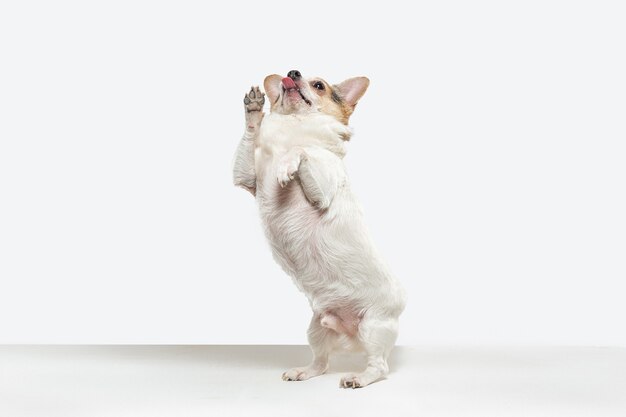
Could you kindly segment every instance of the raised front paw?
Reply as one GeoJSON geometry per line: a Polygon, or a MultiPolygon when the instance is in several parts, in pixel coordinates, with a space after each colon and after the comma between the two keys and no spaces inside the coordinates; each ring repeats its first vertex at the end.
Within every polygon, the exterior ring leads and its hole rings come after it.
{"type": "Polygon", "coordinates": [[[246,123],[247,130],[251,133],[256,132],[260,125],[264,115],[263,111],[263,107],[265,100],[264,93],[260,91],[259,87],[251,87],[251,90],[244,96],[244,103],[246,123]]]}
{"type": "Polygon", "coordinates": [[[253,112],[257,112],[262,111],[265,100],[265,94],[260,91],[259,87],[251,87],[251,90],[245,95],[244,99],[244,103],[245,109],[247,113],[253,112]]]}

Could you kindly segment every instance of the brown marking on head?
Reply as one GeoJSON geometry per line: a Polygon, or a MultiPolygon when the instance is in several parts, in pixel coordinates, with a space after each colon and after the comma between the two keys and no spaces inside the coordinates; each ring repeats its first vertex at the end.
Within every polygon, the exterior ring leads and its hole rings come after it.
{"type": "Polygon", "coordinates": [[[333,116],[342,123],[347,125],[357,103],[369,86],[369,79],[365,77],[356,77],[348,79],[337,85],[332,85],[320,78],[305,79],[300,77],[298,72],[298,78],[293,80],[297,88],[292,86],[288,93],[284,88],[282,76],[275,74],[267,76],[264,81],[264,87],[270,103],[271,111],[285,114],[300,113],[321,112],[333,116]]]}
{"type": "Polygon", "coordinates": [[[369,85],[369,80],[365,77],[355,77],[347,80],[337,85],[330,86],[324,79],[312,79],[309,83],[313,92],[319,96],[319,107],[320,111],[333,116],[343,123],[347,125],[359,99],[363,96],[369,85]]]}

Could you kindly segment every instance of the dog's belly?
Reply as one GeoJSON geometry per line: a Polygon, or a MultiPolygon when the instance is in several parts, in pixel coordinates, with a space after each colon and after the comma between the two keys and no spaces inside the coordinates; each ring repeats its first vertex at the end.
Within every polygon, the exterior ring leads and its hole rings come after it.
{"type": "Polygon", "coordinates": [[[263,225],[275,259],[279,264],[293,279],[295,284],[308,297],[312,304],[318,302],[326,304],[326,299],[345,297],[349,290],[343,283],[338,262],[332,255],[337,253],[333,240],[328,238],[334,226],[332,210],[321,211],[315,208],[306,198],[298,181],[294,180],[284,188],[272,183],[259,189],[257,195],[263,225]]]}
{"type": "Polygon", "coordinates": [[[322,318],[326,317],[326,327],[333,328],[340,333],[354,335],[363,313],[375,304],[394,315],[402,309],[402,302],[395,281],[378,255],[363,224],[360,210],[348,187],[337,194],[328,210],[318,210],[308,201],[297,178],[282,189],[271,176],[267,183],[258,181],[257,196],[261,217],[275,260],[292,278],[295,284],[307,297],[314,312],[322,318]]]}
{"type": "Polygon", "coordinates": [[[257,195],[261,216],[266,234],[277,262],[293,277],[305,277],[309,275],[319,275],[320,260],[319,245],[319,237],[323,230],[323,215],[309,203],[297,181],[292,181],[284,189],[276,185],[261,189],[257,195]],[[317,269],[318,274],[311,274],[317,269]]]}

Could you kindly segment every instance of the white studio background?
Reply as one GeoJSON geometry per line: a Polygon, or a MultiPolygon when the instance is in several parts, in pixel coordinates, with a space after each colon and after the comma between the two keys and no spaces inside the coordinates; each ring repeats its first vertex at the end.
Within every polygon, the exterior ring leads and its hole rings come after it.
{"type": "Polygon", "coordinates": [[[385,2],[385,8],[360,2],[155,2],[143,1],[71,2],[2,2],[0,9],[0,343],[247,343],[280,344],[304,343],[310,312],[305,298],[272,260],[251,195],[231,185],[231,159],[243,129],[242,95],[253,84],[261,84],[265,75],[295,69],[336,82],[355,75],[367,75],[372,83],[351,121],[355,133],[345,162],[380,250],[409,291],[409,303],[401,322],[400,344],[541,344],[626,345],[626,214],[626,16],[623,2],[590,1],[462,2],[385,2]]]}

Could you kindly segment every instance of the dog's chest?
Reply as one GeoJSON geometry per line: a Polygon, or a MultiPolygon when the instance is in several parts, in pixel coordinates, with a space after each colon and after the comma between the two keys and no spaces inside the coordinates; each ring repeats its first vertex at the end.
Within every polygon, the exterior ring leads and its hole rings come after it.
{"type": "Polygon", "coordinates": [[[265,231],[274,251],[278,251],[289,263],[290,269],[296,268],[299,264],[304,262],[306,257],[312,254],[317,232],[321,218],[320,212],[310,205],[304,194],[297,178],[287,184],[284,188],[279,185],[273,173],[276,167],[269,164],[263,177],[257,179],[257,200],[261,218],[264,226],[265,231]]]}
{"type": "MultiPolygon", "coordinates": [[[[271,118],[265,121],[255,148],[255,167],[257,182],[256,197],[265,231],[275,257],[278,262],[294,279],[299,288],[306,293],[313,293],[327,274],[321,273],[325,263],[324,247],[323,243],[325,230],[328,224],[328,211],[320,211],[309,202],[297,176],[283,187],[279,183],[277,177],[285,156],[289,154],[294,148],[309,149],[313,147],[326,147],[331,140],[317,125],[303,130],[301,124],[294,124],[294,118],[271,118]]],[[[343,147],[342,140],[335,138],[339,146],[343,147]]]]}
{"type": "Polygon", "coordinates": [[[266,236],[270,244],[275,259],[288,274],[292,276],[296,284],[303,292],[310,294],[321,284],[319,270],[322,263],[322,256],[320,252],[320,239],[323,233],[324,214],[311,205],[307,199],[297,178],[288,183],[285,187],[281,187],[276,178],[276,174],[283,152],[265,153],[257,148],[257,192],[256,196],[260,214],[266,236]]]}

